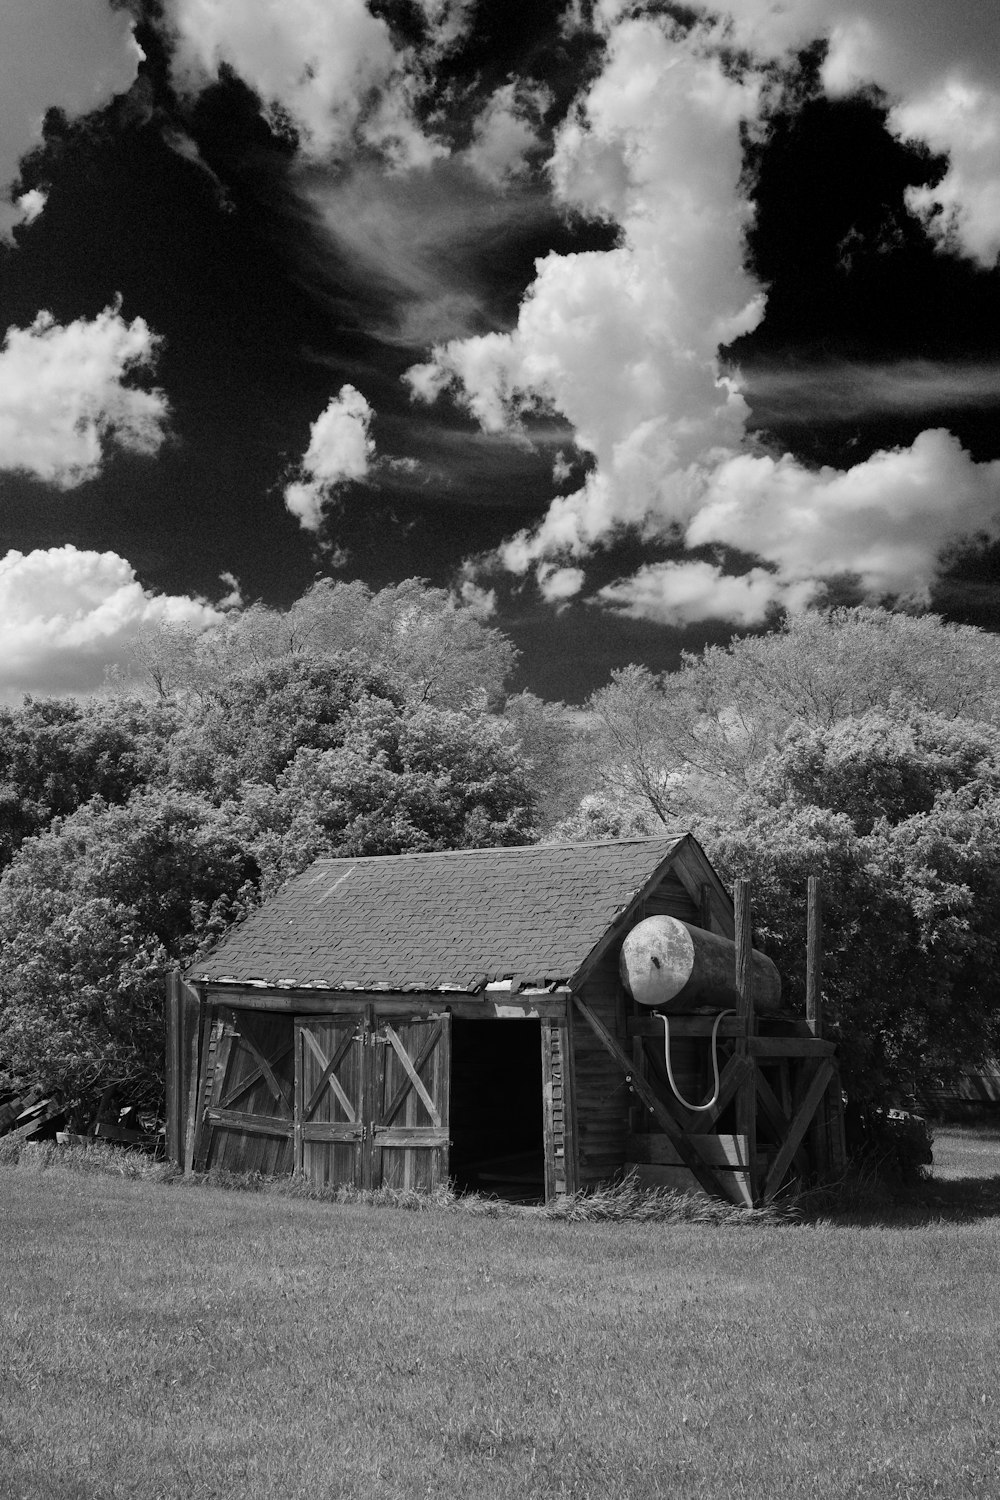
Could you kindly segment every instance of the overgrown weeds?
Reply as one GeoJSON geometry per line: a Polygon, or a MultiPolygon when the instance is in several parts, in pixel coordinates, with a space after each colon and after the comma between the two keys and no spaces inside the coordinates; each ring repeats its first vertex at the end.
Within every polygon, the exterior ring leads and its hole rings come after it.
{"type": "Polygon", "coordinates": [[[0,1163],[36,1173],[57,1167],[75,1174],[94,1174],[159,1183],[186,1192],[218,1187],[233,1192],[348,1206],[386,1207],[417,1213],[435,1212],[494,1219],[540,1219],[569,1223],[688,1224],[727,1227],[817,1225],[915,1227],[937,1222],[967,1222],[1000,1216],[1000,1176],[954,1176],[944,1181],[922,1168],[903,1177],[880,1168],[869,1159],[853,1166],[840,1180],[755,1209],[665,1188],[643,1188],[634,1176],[545,1203],[527,1204],[476,1193],[459,1193],[448,1183],[428,1192],[396,1187],[364,1189],[346,1185],[318,1185],[301,1176],[268,1177],[259,1173],[235,1173],[218,1167],[204,1173],[181,1173],[175,1167],[138,1150],[96,1142],[84,1146],[14,1140],[0,1137],[0,1163]]]}
{"type": "Polygon", "coordinates": [[[523,1204],[476,1193],[457,1193],[449,1183],[427,1192],[395,1187],[363,1189],[347,1185],[318,1186],[302,1176],[269,1177],[256,1172],[236,1173],[217,1168],[205,1173],[180,1173],[175,1167],[135,1150],[100,1143],[64,1146],[53,1142],[0,1141],[0,1163],[39,1173],[55,1167],[75,1173],[95,1173],[182,1187],[185,1191],[207,1187],[334,1204],[395,1208],[414,1212],[439,1211],[491,1218],[540,1218],[571,1223],[597,1222],[674,1223],[731,1226],[796,1222],[799,1214],[794,1203],[752,1209],[662,1188],[642,1188],[634,1175],[619,1183],[583,1190],[547,1204],[523,1204]]]}

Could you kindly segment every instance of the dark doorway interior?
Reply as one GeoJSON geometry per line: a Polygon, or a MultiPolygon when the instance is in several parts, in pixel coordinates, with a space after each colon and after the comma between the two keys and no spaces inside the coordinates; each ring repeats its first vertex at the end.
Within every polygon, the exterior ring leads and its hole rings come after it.
{"type": "Polygon", "coordinates": [[[544,1199],[544,1162],[540,1023],[536,1020],[482,1021],[453,1019],[450,1133],[450,1174],[459,1191],[474,1191],[520,1201],[532,1201],[544,1199]]]}

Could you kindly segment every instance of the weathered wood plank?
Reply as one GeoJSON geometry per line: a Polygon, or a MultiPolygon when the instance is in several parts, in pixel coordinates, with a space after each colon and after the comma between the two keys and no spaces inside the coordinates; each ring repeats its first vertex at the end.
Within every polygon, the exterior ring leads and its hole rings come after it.
{"type": "Polygon", "coordinates": [[[213,1107],[209,1107],[205,1113],[206,1120],[213,1125],[236,1131],[242,1134],[292,1137],[293,1129],[292,1122],[289,1118],[246,1113],[213,1107]]]}
{"type": "Polygon", "coordinates": [[[630,1061],[615,1039],[600,1020],[578,995],[574,995],[574,1003],[577,1010],[605,1049],[615,1061],[629,1083],[653,1115],[662,1131],[673,1140],[684,1164],[690,1168],[699,1184],[709,1195],[718,1195],[719,1186],[711,1170],[704,1165],[696,1150],[660,1100],[645,1081],[632,1072],[630,1061]]]}
{"type": "Polygon", "coordinates": [[[817,1038],[822,1035],[823,1027],[822,992],[822,894],[820,880],[815,876],[809,876],[807,884],[807,941],[806,964],[806,1017],[811,1030],[817,1038]]]}
{"type": "MultiPolygon", "coordinates": [[[[715,1167],[745,1168],[748,1162],[746,1137],[707,1134],[690,1137],[705,1165],[715,1167]]],[[[626,1149],[629,1159],[636,1162],[660,1165],[683,1165],[675,1147],[668,1137],[658,1134],[633,1134],[627,1138],[626,1149]]]]}

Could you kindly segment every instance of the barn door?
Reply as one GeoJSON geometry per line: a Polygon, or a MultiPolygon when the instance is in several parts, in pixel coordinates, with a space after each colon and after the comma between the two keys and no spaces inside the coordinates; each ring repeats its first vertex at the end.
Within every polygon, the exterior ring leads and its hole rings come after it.
{"type": "Polygon", "coordinates": [[[196,1168],[220,1167],[239,1172],[257,1171],[270,1176],[291,1171],[293,1131],[293,1041],[291,1021],[287,1016],[243,1010],[226,1011],[220,1008],[211,1043],[214,1054],[207,1066],[206,1104],[195,1161],[196,1168]]]}
{"type": "Polygon", "coordinates": [[[367,1027],[360,1018],[309,1018],[298,1018],[295,1023],[295,1169],[322,1186],[329,1183],[363,1185],[363,1143],[365,1136],[365,1074],[367,1027]]]}
{"type": "Polygon", "coordinates": [[[371,1186],[409,1187],[428,1191],[448,1176],[450,1055],[451,1047],[450,1014],[428,1017],[386,1016],[376,1017],[370,1110],[369,1170],[371,1186]]]}

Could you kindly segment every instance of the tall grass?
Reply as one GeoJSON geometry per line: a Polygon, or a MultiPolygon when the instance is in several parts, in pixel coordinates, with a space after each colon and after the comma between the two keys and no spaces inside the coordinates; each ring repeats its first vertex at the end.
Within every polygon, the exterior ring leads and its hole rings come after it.
{"type": "Polygon", "coordinates": [[[155,1163],[118,1176],[26,1153],[0,1169],[0,1342],[0,1496],[32,1500],[165,1500],[169,1497],[361,1498],[682,1497],[994,1497],[1000,1493],[1000,1448],[995,1369],[1000,1320],[998,1220],[886,1228],[754,1223],[561,1222],[539,1214],[418,1211],[172,1183],[155,1163]]]}

